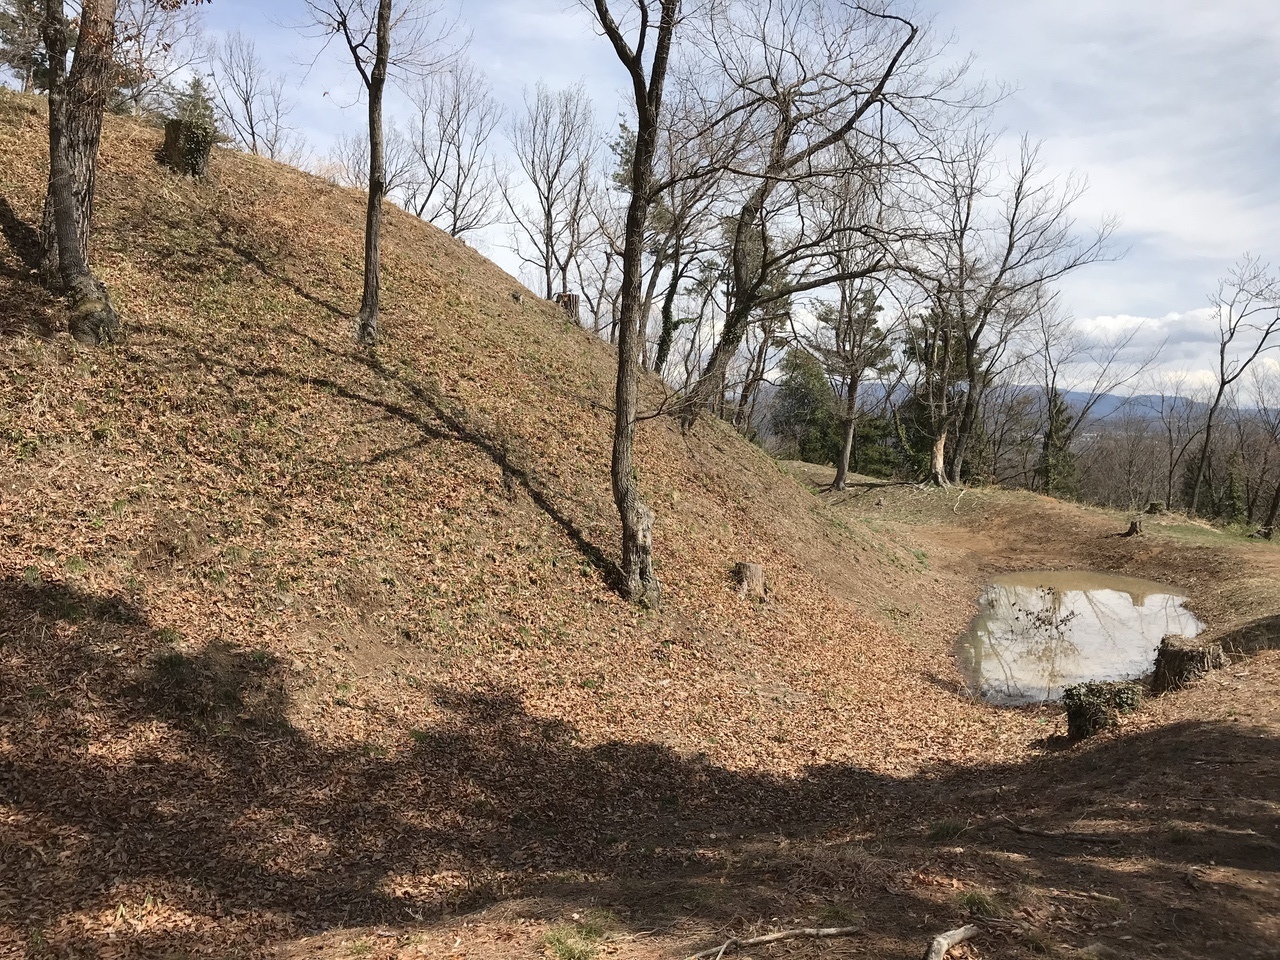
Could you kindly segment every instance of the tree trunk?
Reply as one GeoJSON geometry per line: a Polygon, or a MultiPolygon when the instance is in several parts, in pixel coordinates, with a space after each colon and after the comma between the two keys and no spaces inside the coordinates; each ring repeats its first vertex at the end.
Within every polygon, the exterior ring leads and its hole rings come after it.
{"type": "Polygon", "coordinates": [[[368,110],[370,152],[369,184],[366,217],[364,265],[364,283],[356,337],[357,344],[364,347],[375,346],[378,336],[380,277],[380,230],[383,200],[385,195],[385,176],[383,118],[383,100],[390,49],[391,13],[391,0],[379,0],[376,33],[376,52],[368,90],[369,99],[368,110]]]}
{"type": "Polygon", "coordinates": [[[764,601],[767,595],[764,569],[761,564],[748,562],[739,562],[734,564],[732,575],[734,580],[739,586],[739,598],[764,601]]]}
{"type": "Polygon", "coordinates": [[[654,609],[660,601],[661,587],[652,566],[652,531],[655,514],[641,499],[633,455],[638,406],[641,349],[646,325],[642,287],[645,229],[649,212],[662,92],[676,19],[677,0],[662,0],[651,74],[646,84],[641,54],[629,48],[609,10],[607,0],[595,0],[598,19],[631,76],[637,112],[636,139],[631,168],[631,193],[626,217],[623,255],[611,478],[612,488],[622,527],[621,560],[622,591],[628,599],[654,609]]]}
{"type": "Polygon", "coordinates": [[[668,359],[674,341],[674,337],[679,325],[674,316],[674,305],[681,277],[681,245],[678,239],[674,246],[671,277],[661,306],[661,321],[662,325],[653,368],[656,373],[661,373],[668,359]]]}
{"type": "Polygon", "coordinates": [[[1267,515],[1263,526],[1268,529],[1273,529],[1275,525],[1278,513],[1280,513],[1280,480],[1278,480],[1267,510],[1267,515]]]}
{"type": "Polygon", "coordinates": [[[945,487],[951,485],[947,477],[945,451],[947,435],[947,431],[943,430],[935,440],[932,446],[931,455],[930,480],[937,485],[945,487]]]}
{"type": "Polygon", "coordinates": [[[61,285],[72,301],[69,331],[78,342],[97,345],[119,341],[123,332],[105,289],[89,270],[88,247],[91,225],[96,159],[100,140],[115,37],[115,0],[87,0],[82,5],[79,39],[70,75],[65,74],[67,27],[61,0],[45,0],[42,34],[49,57],[49,134],[50,172],[42,226],[41,272],[48,285],[61,285]]]}
{"type": "Polygon", "coordinates": [[[1225,667],[1229,662],[1220,644],[1204,644],[1193,639],[1170,635],[1162,639],[1157,654],[1152,682],[1152,690],[1156,695],[1181,688],[1212,670],[1225,667]]]}
{"type": "Polygon", "coordinates": [[[843,443],[833,487],[834,490],[843,491],[846,487],[848,473],[855,445],[857,421],[857,399],[858,385],[857,381],[853,379],[847,389],[843,443]]]}
{"type": "Polygon", "coordinates": [[[976,374],[970,372],[963,406],[952,451],[949,476],[953,483],[959,483],[970,440],[974,431],[978,413],[978,406],[981,399],[976,374]]]}
{"type": "Polygon", "coordinates": [[[637,413],[641,339],[643,335],[642,294],[641,290],[645,227],[656,137],[655,124],[641,120],[638,130],[632,169],[632,194],[628,209],[622,269],[621,316],[618,326],[618,362],[616,379],[614,432],[611,467],[612,488],[622,527],[621,571],[623,592],[626,598],[655,609],[660,601],[661,587],[652,567],[652,528],[655,517],[653,511],[641,500],[633,457],[637,413]]]}
{"type": "Polygon", "coordinates": [[[1214,400],[1206,416],[1204,431],[1204,438],[1189,506],[1189,515],[1196,516],[1200,493],[1207,469],[1211,445],[1211,433],[1215,417],[1226,390],[1220,379],[1220,384],[1214,400]]]}

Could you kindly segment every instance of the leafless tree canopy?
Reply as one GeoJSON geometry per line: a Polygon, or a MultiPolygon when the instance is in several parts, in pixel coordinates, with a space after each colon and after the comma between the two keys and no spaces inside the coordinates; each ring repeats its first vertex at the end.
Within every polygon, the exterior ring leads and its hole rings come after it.
{"type": "Polygon", "coordinates": [[[555,294],[557,282],[563,286],[578,255],[592,233],[591,197],[596,171],[598,134],[590,101],[581,85],[554,92],[540,82],[531,93],[526,91],[523,109],[508,125],[507,135],[514,159],[523,175],[523,181],[505,183],[502,190],[503,201],[513,221],[514,245],[520,259],[541,278],[547,300],[555,294]]]}
{"type": "Polygon", "coordinates": [[[138,114],[162,110],[164,93],[184,71],[202,60],[202,25],[200,12],[197,6],[160,0],[119,0],[116,15],[116,42],[115,55],[119,68],[119,86],[117,95],[108,109],[138,114]]]}
{"type": "Polygon", "coordinates": [[[503,116],[484,76],[469,61],[461,60],[423,79],[414,94],[415,112],[409,138],[415,169],[405,192],[406,204],[417,216],[427,219],[456,237],[494,224],[501,214],[495,163],[490,150],[492,136],[503,116]]]}
{"type": "Polygon", "coordinates": [[[287,122],[295,104],[286,96],[284,76],[268,70],[252,39],[236,30],[222,38],[210,50],[210,63],[217,111],[221,127],[246,151],[283,162],[294,163],[301,159],[304,138],[287,122]]]}
{"type": "MultiPolygon", "coordinates": [[[[368,189],[369,179],[369,140],[367,134],[360,132],[351,134],[339,134],[325,160],[316,171],[340,186],[368,189]]],[[[384,178],[388,195],[397,195],[409,188],[416,176],[416,165],[411,143],[396,126],[387,126],[384,135],[384,178]]]]}

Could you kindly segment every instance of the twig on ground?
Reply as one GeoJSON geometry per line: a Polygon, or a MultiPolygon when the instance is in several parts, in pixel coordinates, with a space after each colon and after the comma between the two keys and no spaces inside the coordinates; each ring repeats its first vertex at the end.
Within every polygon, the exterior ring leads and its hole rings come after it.
{"type": "Polygon", "coordinates": [[[1243,758],[1211,757],[1203,756],[1201,757],[1192,758],[1194,763],[1201,764],[1218,764],[1229,765],[1254,764],[1258,762],[1255,758],[1243,758]]]}
{"type": "Polygon", "coordinates": [[[1016,832],[1023,834],[1052,839],[1056,839],[1087,843],[1112,844],[1124,842],[1122,837],[1112,837],[1094,834],[1086,834],[1067,832],[1040,830],[1020,825],[1006,817],[997,818],[1006,826],[1016,832]]]}
{"type": "Polygon", "coordinates": [[[786,930],[742,940],[731,938],[718,946],[690,955],[686,960],[705,960],[709,958],[721,959],[726,953],[746,947],[752,947],[790,939],[807,938],[827,938],[845,936],[864,932],[865,926],[830,928],[801,928],[786,930]]]}
{"type": "Polygon", "coordinates": [[[953,514],[958,516],[958,506],[960,501],[963,497],[967,491],[967,487],[966,489],[962,489],[953,506],[953,514]]]}
{"type": "MultiPolygon", "coordinates": [[[[759,946],[786,940],[805,938],[828,938],[846,936],[864,932],[865,926],[830,928],[800,928],[785,930],[746,939],[731,938],[718,946],[690,955],[686,960],[721,960],[728,953],[744,948],[759,946]]],[[[932,940],[924,956],[924,960],[943,960],[950,949],[981,931],[977,925],[967,925],[939,935],[932,940]]]]}

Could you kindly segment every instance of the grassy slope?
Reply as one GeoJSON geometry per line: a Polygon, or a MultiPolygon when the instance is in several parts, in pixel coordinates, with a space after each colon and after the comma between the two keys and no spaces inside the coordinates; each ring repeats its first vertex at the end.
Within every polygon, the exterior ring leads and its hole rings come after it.
{"type": "MultiPolygon", "coordinates": [[[[934,715],[908,709],[952,669],[945,642],[918,650],[876,626],[876,606],[922,574],[908,552],[840,531],[800,485],[718,423],[703,423],[687,438],[665,417],[646,421],[638,439],[643,488],[659,514],[655,535],[666,603],[658,615],[621,603],[606,584],[617,537],[607,482],[612,351],[530,296],[514,303],[515,282],[464,245],[394,209],[384,228],[384,342],[375,361],[351,350],[350,320],[359,286],[362,197],[286,168],[233,153],[216,154],[209,183],[183,182],[153,163],[157,132],[110,120],[102,148],[94,257],[131,331],[126,347],[86,352],[58,335],[58,305],[32,283],[24,264],[45,178],[40,105],[8,95],[0,101],[0,210],[9,244],[0,249],[0,388],[6,413],[0,457],[0,575],[4,581],[4,748],[24,817],[53,830],[91,816],[85,789],[115,770],[130,779],[118,812],[156,795],[190,814],[174,783],[203,796],[228,832],[207,872],[227,868],[222,897],[258,884],[294,884],[336,864],[366,864],[389,840],[353,840],[347,807],[299,799],[335,787],[307,781],[323,767],[338,784],[386,781],[360,802],[422,809],[415,828],[434,836],[448,823],[477,835],[509,819],[510,786],[469,781],[441,800],[413,771],[423,762],[447,771],[460,753],[509,750],[510,729],[584,752],[608,743],[634,745],[640,766],[689,763],[774,784],[810,765],[850,760],[879,776],[909,774],[930,763],[1017,752],[1003,733],[1025,722],[952,697],[934,715]],[[734,596],[726,571],[739,558],[765,563],[774,599],[759,607],[734,596]]],[[[43,922],[93,927],[129,898],[176,897],[193,872],[159,869],[158,890],[126,870],[115,893],[73,885],[66,898],[31,893],[10,904],[43,922]]],[[[446,856],[420,838],[421,849],[379,864],[358,884],[364,895],[434,905],[457,880],[439,876],[446,856]]],[[[558,786],[525,813],[537,820],[576,798],[558,786]]],[[[112,875],[84,849],[89,877],[112,875]]],[[[211,893],[189,907],[210,923],[211,893]]],[[[642,770],[637,791],[666,795],[642,770]]],[[[281,900],[243,894],[251,911],[281,900]]],[[[490,871],[521,872],[521,855],[490,871]]],[[[512,778],[533,774],[509,755],[512,778]]]]}

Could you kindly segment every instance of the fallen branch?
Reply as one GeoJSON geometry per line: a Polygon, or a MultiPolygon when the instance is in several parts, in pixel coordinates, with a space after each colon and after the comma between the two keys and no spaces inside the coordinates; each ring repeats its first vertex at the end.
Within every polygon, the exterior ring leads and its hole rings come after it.
{"type": "Polygon", "coordinates": [[[831,928],[801,928],[786,930],[742,940],[731,938],[721,945],[690,955],[686,960],[705,960],[712,957],[718,960],[727,953],[746,947],[752,947],[790,939],[807,938],[827,938],[845,936],[864,932],[865,926],[831,928]]]}
{"type": "MultiPolygon", "coordinates": [[[[866,931],[864,926],[831,928],[798,928],[745,939],[732,938],[717,946],[691,955],[685,960],[721,960],[726,954],[740,949],[764,945],[786,940],[806,938],[814,939],[848,936],[866,931]]],[[[926,951],[923,960],[943,960],[950,949],[981,931],[977,925],[967,925],[939,935],[933,939],[926,951]]]]}
{"type": "Polygon", "coordinates": [[[1250,758],[1207,757],[1195,757],[1192,762],[1199,764],[1221,764],[1225,765],[1240,764],[1254,764],[1258,762],[1256,759],[1250,758]]]}
{"type": "Polygon", "coordinates": [[[972,924],[943,933],[933,939],[922,960],[943,960],[950,949],[976,935],[981,929],[977,926],[972,924]]]}
{"type": "Polygon", "coordinates": [[[1067,832],[1040,830],[1020,825],[1006,817],[1002,816],[998,820],[1003,821],[1004,825],[1018,833],[1046,838],[1088,843],[1111,844],[1123,842],[1123,838],[1098,835],[1067,832]]]}
{"type": "Polygon", "coordinates": [[[959,503],[962,498],[967,490],[967,488],[962,489],[953,506],[953,514],[958,515],[958,509],[959,503]]]}

